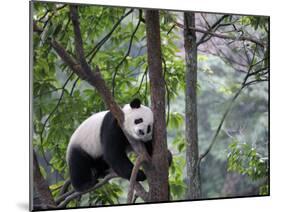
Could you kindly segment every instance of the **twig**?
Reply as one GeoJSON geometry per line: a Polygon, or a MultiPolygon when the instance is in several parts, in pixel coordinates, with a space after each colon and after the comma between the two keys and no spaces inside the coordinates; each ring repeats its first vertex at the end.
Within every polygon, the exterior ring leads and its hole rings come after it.
{"type": "Polygon", "coordinates": [[[239,37],[225,35],[216,33],[202,29],[191,27],[188,28],[191,30],[193,30],[197,32],[208,34],[212,35],[212,36],[224,39],[227,39],[237,41],[235,40],[244,41],[249,41],[254,43],[262,47],[263,49],[265,46],[265,44],[260,41],[257,40],[253,38],[244,36],[237,36],[239,37]]]}
{"type": "Polygon", "coordinates": [[[148,67],[146,66],[145,70],[142,76],[140,84],[137,91],[136,91],[134,95],[133,93],[133,97],[137,95],[139,93],[142,86],[143,81],[145,76],[147,75],[148,67]]]}
{"type": "MultiPolygon", "coordinates": [[[[225,15],[221,16],[210,28],[209,26],[208,32],[215,31],[215,27],[216,29],[217,27],[225,18],[229,17],[229,15],[225,15]]],[[[208,33],[206,33],[204,34],[203,35],[197,43],[197,47],[201,44],[205,42],[209,39],[211,38],[204,39],[207,37],[208,33]]]]}
{"type": "Polygon", "coordinates": [[[78,76],[73,84],[70,92],[70,96],[72,96],[73,93],[76,85],[77,85],[78,80],[79,82],[80,77],[78,76]]]}
{"type": "MultiPolygon", "coordinates": [[[[262,47],[263,49],[265,46],[265,44],[260,41],[257,40],[253,38],[244,36],[240,36],[234,37],[236,36],[231,36],[220,34],[210,31],[202,29],[191,27],[189,27],[190,30],[194,30],[194,31],[202,33],[211,35],[215,37],[237,41],[249,41],[254,43],[262,47]]],[[[176,24],[177,26],[183,29],[185,28],[183,24],[177,23],[176,24]]]]}

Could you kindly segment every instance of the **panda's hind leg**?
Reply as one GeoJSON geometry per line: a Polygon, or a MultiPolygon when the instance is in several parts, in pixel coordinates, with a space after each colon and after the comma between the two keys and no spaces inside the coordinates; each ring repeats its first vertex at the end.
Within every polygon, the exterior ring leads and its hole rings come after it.
{"type": "Polygon", "coordinates": [[[83,192],[91,188],[98,182],[97,177],[98,179],[98,171],[93,165],[95,164],[95,160],[82,149],[79,147],[72,147],[72,148],[69,154],[68,164],[69,166],[70,177],[72,185],[76,191],[81,192],[83,192]]]}

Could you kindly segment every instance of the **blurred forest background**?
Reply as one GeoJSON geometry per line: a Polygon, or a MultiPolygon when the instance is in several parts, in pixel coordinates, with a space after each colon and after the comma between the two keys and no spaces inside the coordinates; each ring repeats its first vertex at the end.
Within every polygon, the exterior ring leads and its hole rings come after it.
{"type": "MultiPolygon", "coordinates": [[[[269,194],[269,81],[269,17],[224,14],[196,13],[188,12],[195,16],[195,26],[190,29],[196,32],[197,66],[197,80],[198,146],[199,155],[203,156],[200,162],[200,181],[201,193],[199,199],[265,195],[269,194]]],[[[72,72],[62,61],[50,44],[50,40],[56,38],[71,55],[74,51],[74,40],[72,24],[69,15],[69,7],[64,4],[34,2],[33,19],[33,136],[32,144],[40,169],[40,173],[46,181],[53,197],[60,203],[59,198],[66,181],[69,177],[65,157],[67,145],[70,137],[79,124],[93,113],[107,109],[99,94],[88,84],[72,72]]],[[[145,105],[150,105],[150,87],[148,73],[146,40],[145,21],[144,16],[145,10],[141,9],[80,5],[79,10],[81,32],[87,61],[91,65],[98,64],[102,75],[108,86],[113,92],[115,100],[121,105],[128,103],[134,97],[140,97],[145,105]]],[[[167,142],[173,156],[173,163],[169,169],[170,201],[193,199],[187,196],[189,188],[186,182],[188,170],[186,159],[185,116],[186,60],[185,62],[183,12],[160,10],[160,23],[162,62],[165,80],[166,98],[167,142]]],[[[121,204],[125,203],[129,183],[125,180],[116,178],[100,188],[68,202],[67,207],[121,204]]],[[[34,204],[40,204],[40,196],[35,187],[34,194],[34,204]]],[[[138,198],[136,202],[143,202],[138,198]]]]}

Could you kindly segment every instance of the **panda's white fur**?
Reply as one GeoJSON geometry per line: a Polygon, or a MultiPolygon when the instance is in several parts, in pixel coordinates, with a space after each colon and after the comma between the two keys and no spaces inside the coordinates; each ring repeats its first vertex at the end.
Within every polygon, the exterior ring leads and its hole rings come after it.
{"type": "Polygon", "coordinates": [[[100,139],[100,133],[102,122],[104,118],[105,114],[109,111],[101,111],[103,112],[96,113],[92,115],[83,122],[82,123],[75,131],[71,137],[70,140],[67,150],[67,156],[66,154],[67,161],[68,161],[70,149],[71,149],[73,145],[77,145],[79,146],[90,155],[94,158],[98,157],[102,155],[102,149],[100,139]]]}
{"type": "MultiPolygon", "coordinates": [[[[71,148],[75,145],[80,147],[90,155],[94,158],[100,157],[103,153],[102,150],[100,134],[102,124],[105,116],[108,111],[101,111],[103,112],[96,113],[92,115],[83,122],[75,131],[71,137],[67,150],[66,159],[69,160],[69,153],[71,148]]],[[[139,134],[139,130],[147,131],[147,127],[149,124],[152,128],[153,122],[153,114],[150,108],[142,105],[138,108],[131,108],[130,104],[126,104],[123,108],[124,116],[124,126],[127,133],[136,139],[144,142],[148,141],[152,139],[152,129],[150,132],[143,135],[139,134]],[[139,118],[143,118],[143,122],[136,125],[134,121],[139,118]]]]}
{"type": "Polygon", "coordinates": [[[123,107],[123,111],[125,116],[124,125],[125,130],[132,136],[136,139],[144,142],[148,141],[152,139],[152,130],[148,133],[144,133],[144,135],[138,134],[139,130],[144,130],[142,131],[147,132],[147,128],[150,124],[151,127],[153,124],[153,114],[150,108],[143,105],[142,106],[141,104],[139,108],[133,108],[128,104],[123,107]],[[142,122],[138,124],[135,124],[134,121],[139,118],[143,119],[142,120],[142,122]]]}

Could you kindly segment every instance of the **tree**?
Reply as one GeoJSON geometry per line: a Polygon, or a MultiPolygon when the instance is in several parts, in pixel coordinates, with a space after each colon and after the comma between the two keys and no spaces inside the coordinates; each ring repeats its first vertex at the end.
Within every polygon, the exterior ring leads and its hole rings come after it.
{"type": "Polygon", "coordinates": [[[196,35],[195,31],[191,30],[190,27],[195,27],[195,13],[184,13],[184,42],[186,58],[186,77],[185,106],[185,116],[186,138],[187,146],[186,150],[187,172],[187,199],[197,199],[201,197],[201,189],[200,174],[198,166],[199,155],[198,144],[198,138],[197,111],[197,96],[196,92],[197,88],[197,56],[196,35]]]}
{"type": "MultiPolygon", "coordinates": [[[[154,128],[153,153],[151,161],[142,143],[138,142],[128,135],[123,126],[123,112],[116,103],[113,97],[101,75],[98,66],[93,71],[87,62],[84,51],[83,42],[79,19],[78,6],[70,5],[70,17],[73,26],[75,50],[75,56],[70,55],[64,47],[57,41],[55,37],[51,37],[48,41],[50,45],[60,57],[67,66],[81,79],[86,81],[96,89],[101,96],[107,107],[115,117],[120,125],[135,151],[139,155],[131,176],[129,193],[128,194],[128,202],[130,203],[132,200],[134,189],[136,189],[136,194],[144,200],[149,202],[154,201],[161,201],[168,200],[168,164],[165,123],[165,89],[161,65],[160,33],[159,26],[159,16],[157,11],[147,11],[146,19],[147,25],[147,36],[148,54],[149,74],[151,82],[152,100],[152,108],[156,119],[154,128]],[[149,192],[145,191],[140,184],[135,181],[137,171],[143,162],[145,171],[148,178],[149,188],[149,192]]],[[[59,197],[61,202],[57,207],[65,207],[69,201],[82,195],[81,193],[71,191],[67,197],[64,193],[63,198],[59,197]]],[[[95,189],[117,175],[109,174],[101,184],[97,184],[94,188],[95,189]]],[[[37,25],[34,29],[39,29],[37,25]]],[[[39,30],[41,33],[43,30],[39,30]]]]}
{"type": "Polygon", "coordinates": [[[38,159],[36,175],[46,185],[41,187],[36,185],[36,197],[43,199],[51,194],[53,200],[37,202],[38,208],[58,208],[141,202],[152,202],[229,196],[233,195],[254,194],[259,190],[262,195],[268,192],[267,136],[267,116],[268,46],[268,25],[266,17],[164,11],[84,5],[75,6],[66,4],[34,2],[33,27],[34,64],[33,81],[33,136],[34,158],[38,159]],[[140,98],[146,105],[151,105],[156,119],[154,127],[154,151],[151,159],[145,152],[143,146],[127,135],[136,153],[129,156],[135,164],[129,184],[117,177],[115,173],[110,173],[92,189],[85,193],[74,192],[70,184],[65,158],[65,153],[69,138],[77,126],[92,113],[110,109],[122,127],[123,114],[119,106],[136,97],[140,98]],[[141,167],[149,178],[146,183],[135,183],[136,173],[141,167]],[[167,146],[171,149],[173,160],[168,174],[168,157],[167,146]],[[235,176],[235,183],[230,184],[231,176],[235,176]],[[260,138],[253,144],[255,137],[260,138]],[[41,188],[45,191],[41,196],[41,188]]]}

